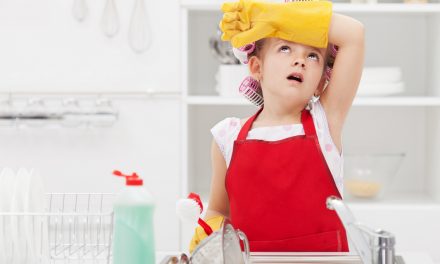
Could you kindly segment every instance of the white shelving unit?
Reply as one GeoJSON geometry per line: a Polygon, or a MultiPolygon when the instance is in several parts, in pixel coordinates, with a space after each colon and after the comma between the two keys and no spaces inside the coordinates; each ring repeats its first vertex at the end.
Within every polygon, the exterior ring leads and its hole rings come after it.
{"type": "MultiPolygon", "coordinates": [[[[397,250],[426,250],[440,263],[440,255],[433,245],[440,245],[439,236],[426,238],[415,248],[412,241],[419,238],[414,232],[412,236],[405,233],[403,223],[408,223],[415,216],[413,224],[418,226],[424,234],[440,234],[440,228],[432,223],[440,221],[440,115],[440,2],[413,5],[400,3],[358,4],[334,4],[334,12],[346,14],[362,21],[366,29],[366,67],[393,66],[401,67],[406,91],[398,96],[374,97],[357,97],[345,125],[343,139],[345,153],[406,153],[405,157],[389,191],[382,199],[350,203],[356,215],[360,215],[362,222],[376,224],[391,231],[397,230],[397,250]],[[426,225],[422,222],[425,217],[435,218],[426,225]],[[399,221],[398,217],[406,217],[405,221],[399,221]]],[[[221,18],[220,6],[223,1],[183,0],[181,4],[181,22],[182,42],[181,73],[183,98],[182,121],[183,130],[182,141],[182,195],[192,192],[199,192],[204,200],[208,198],[211,177],[210,146],[212,138],[210,128],[225,117],[234,116],[243,118],[252,115],[257,109],[241,97],[219,97],[215,90],[215,74],[220,64],[209,51],[209,38],[216,34],[217,26],[221,18]]],[[[186,247],[192,232],[183,229],[181,238],[182,250],[186,247]]]]}
{"type": "MultiPolygon", "coordinates": [[[[356,97],[352,105],[357,106],[421,106],[421,107],[428,106],[440,106],[440,97],[428,97],[423,97],[356,97]]],[[[237,106],[242,105],[247,106],[249,105],[249,101],[243,97],[232,97],[210,96],[186,96],[186,105],[224,105],[237,106]]]]}

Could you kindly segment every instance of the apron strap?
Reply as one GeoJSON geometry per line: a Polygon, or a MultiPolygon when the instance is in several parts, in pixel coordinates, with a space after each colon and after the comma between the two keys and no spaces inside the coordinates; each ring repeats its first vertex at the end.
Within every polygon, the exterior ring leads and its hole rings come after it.
{"type": "Polygon", "coordinates": [[[304,109],[302,112],[301,117],[301,121],[303,125],[304,130],[307,137],[316,137],[316,132],[312,117],[309,110],[304,109]]]}
{"type": "Polygon", "coordinates": [[[247,120],[241,129],[237,138],[237,140],[246,140],[248,133],[254,121],[261,112],[263,109],[263,107],[261,107],[257,112],[256,114],[255,114],[247,120]]]}
{"type": "MultiPolygon", "coordinates": [[[[316,136],[315,125],[314,127],[313,119],[309,111],[305,109],[304,109],[301,114],[301,121],[303,125],[306,137],[312,137],[316,136]]],[[[259,111],[247,120],[241,129],[237,138],[237,140],[246,140],[249,131],[254,121],[261,112],[263,110],[263,106],[259,111]]]]}

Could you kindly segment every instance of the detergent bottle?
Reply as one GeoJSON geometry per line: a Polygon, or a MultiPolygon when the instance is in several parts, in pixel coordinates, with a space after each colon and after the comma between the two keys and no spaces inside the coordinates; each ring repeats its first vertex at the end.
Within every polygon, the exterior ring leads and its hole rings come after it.
{"type": "Polygon", "coordinates": [[[123,191],[117,195],[114,205],[114,211],[113,264],[155,264],[155,251],[153,227],[153,217],[154,203],[151,195],[143,186],[143,181],[135,172],[131,175],[125,175],[118,171],[114,171],[113,175],[125,177],[126,181],[126,185],[123,191]]]}

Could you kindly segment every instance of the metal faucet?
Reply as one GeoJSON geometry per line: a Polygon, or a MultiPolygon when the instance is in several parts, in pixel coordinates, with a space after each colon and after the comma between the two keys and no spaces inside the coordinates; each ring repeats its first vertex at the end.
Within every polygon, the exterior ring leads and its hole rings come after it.
{"type": "Polygon", "coordinates": [[[403,261],[401,258],[396,258],[394,249],[395,243],[395,237],[392,233],[382,230],[374,230],[356,221],[351,211],[350,210],[341,199],[335,196],[331,196],[327,198],[326,204],[328,209],[335,210],[342,222],[360,257],[363,264],[397,264],[403,261]]]}

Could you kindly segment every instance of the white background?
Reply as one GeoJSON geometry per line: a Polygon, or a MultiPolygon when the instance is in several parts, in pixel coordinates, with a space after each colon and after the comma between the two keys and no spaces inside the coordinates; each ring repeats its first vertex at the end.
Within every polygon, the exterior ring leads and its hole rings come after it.
{"type": "Polygon", "coordinates": [[[178,60],[179,48],[178,15],[179,7],[177,1],[146,1],[153,37],[152,47],[143,54],[134,53],[128,43],[128,29],[134,0],[116,1],[120,22],[120,32],[111,40],[102,33],[100,22],[104,8],[105,0],[86,1],[88,8],[88,17],[81,23],[74,19],[72,12],[73,1],[69,0],[0,0],[0,91],[4,100],[11,92],[13,97],[18,94],[20,99],[37,97],[54,101],[72,97],[80,98],[79,94],[87,93],[90,100],[100,95],[111,99],[120,116],[114,126],[106,128],[83,127],[73,128],[48,127],[42,128],[30,128],[0,127],[0,167],[11,167],[15,169],[25,167],[37,169],[43,177],[48,192],[117,192],[124,184],[123,180],[112,176],[111,172],[115,169],[128,173],[135,171],[145,179],[145,185],[156,198],[156,245],[158,250],[178,250],[178,220],[175,214],[175,203],[178,198],[179,185],[180,99],[179,94],[167,96],[146,96],[137,94],[148,91],[161,92],[176,92],[179,88],[178,60]],[[106,96],[111,91],[113,96],[106,96]]]}

